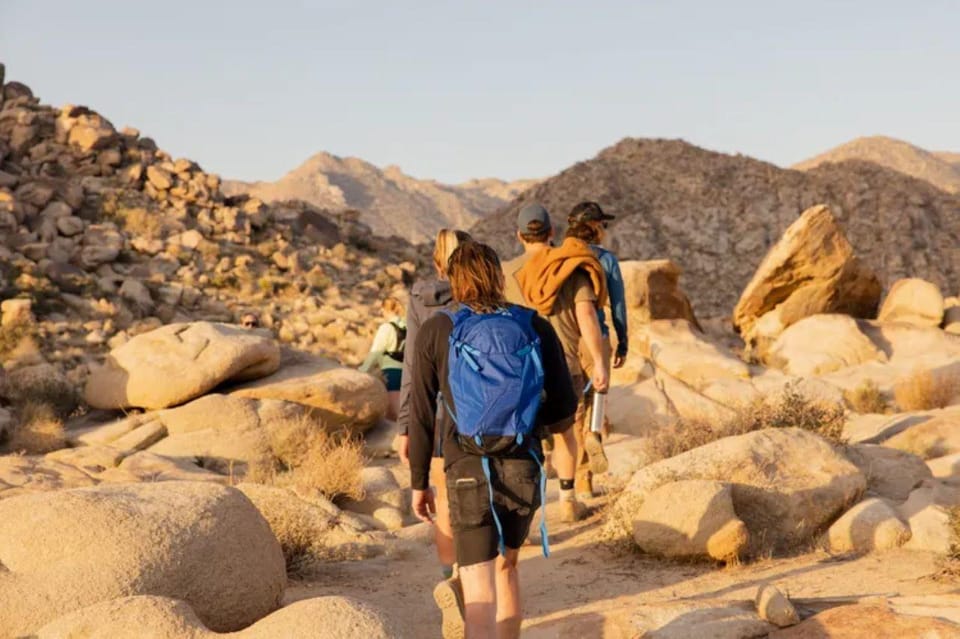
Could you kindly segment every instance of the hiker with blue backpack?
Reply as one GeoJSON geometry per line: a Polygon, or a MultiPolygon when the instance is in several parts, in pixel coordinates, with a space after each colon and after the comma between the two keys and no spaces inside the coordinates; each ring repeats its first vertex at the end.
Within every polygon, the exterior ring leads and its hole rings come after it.
{"type": "MultiPolygon", "coordinates": [[[[436,314],[419,327],[411,369],[409,444],[413,512],[423,521],[432,521],[436,507],[427,481],[435,438],[434,421],[439,416],[446,479],[458,574],[446,582],[449,596],[438,600],[443,614],[443,637],[455,637],[465,628],[467,639],[518,638],[522,619],[517,560],[538,508],[544,504],[545,478],[542,469],[541,436],[571,430],[578,400],[573,390],[562,346],[551,324],[529,309],[508,304],[503,295],[503,277],[499,259],[492,247],[468,241],[452,252],[447,269],[453,297],[460,309],[436,314]]],[[[544,517],[540,528],[544,554],[549,553],[544,517]]]]}
{"type": "MultiPolygon", "coordinates": [[[[588,243],[602,266],[606,281],[613,326],[617,339],[616,352],[612,352],[610,334],[604,309],[600,307],[597,312],[603,337],[603,361],[597,362],[586,348],[580,347],[580,365],[586,376],[591,377],[595,366],[601,365],[609,371],[611,367],[618,368],[623,367],[628,351],[627,313],[623,278],[618,260],[612,252],[601,246],[608,225],[615,217],[604,212],[597,202],[585,201],[574,206],[568,217],[566,236],[580,239],[588,243]]],[[[605,419],[601,419],[604,427],[598,432],[590,428],[594,391],[591,385],[578,408],[575,430],[577,434],[578,448],[575,488],[578,499],[587,499],[593,496],[593,476],[603,464],[598,464],[599,455],[590,456],[585,451],[591,447],[602,450],[602,435],[610,429],[605,419]]]]}
{"type": "MultiPolygon", "coordinates": [[[[587,350],[595,361],[603,361],[603,337],[598,312],[605,304],[607,295],[606,279],[602,266],[588,244],[576,238],[566,238],[559,247],[552,246],[554,231],[548,211],[541,204],[530,204],[521,209],[517,221],[517,237],[524,249],[519,257],[504,263],[505,293],[508,301],[534,309],[552,325],[560,341],[578,400],[582,399],[588,387],[605,394],[609,384],[609,372],[605,366],[594,367],[589,376],[582,368],[579,355],[581,348],[587,350]]],[[[567,523],[579,520],[587,514],[587,508],[575,493],[575,476],[578,456],[582,449],[590,460],[594,473],[606,472],[607,462],[600,440],[590,439],[578,443],[577,429],[571,429],[553,437],[552,465],[556,470],[560,485],[560,520],[567,523]]]]}

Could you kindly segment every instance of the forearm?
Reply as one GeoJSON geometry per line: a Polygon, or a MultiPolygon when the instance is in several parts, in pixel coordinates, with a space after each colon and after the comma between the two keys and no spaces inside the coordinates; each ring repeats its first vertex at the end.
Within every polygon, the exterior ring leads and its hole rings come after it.
{"type": "Polygon", "coordinates": [[[602,332],[594,305],[588,302],[579,302],[576,306],[576,314],[582,342],[594,362],[601,362],[605,361],[603,344],[603,337],[602,332]]]}
{"type": "Polygon", "coordinates": [[[384,354],[384,351],[371,351],[359,368],[360,371],[366,373],[370,371],[376,364],[380,362],[384,354]]]}

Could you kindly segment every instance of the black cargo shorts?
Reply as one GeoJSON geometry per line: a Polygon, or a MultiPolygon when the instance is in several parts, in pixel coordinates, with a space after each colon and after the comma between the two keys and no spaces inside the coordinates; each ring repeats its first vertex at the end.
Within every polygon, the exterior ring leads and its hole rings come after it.
{"type": "MultiPolygon", "coordinates": [[[[450,515],[457,561],[460,566],[467,566],[491,560],[498,556],[499,538],[492,510],[487,478],[484,473],[480,457],[470,455],[457,460],[446,470],[446,478],[450,515]]],[[[503,530],[504,545],[511,549],[519,549],[526,539],[533,519],[541,504],[540,487],[540,467],[534,459],[489,458],[493,493],[493,505],[503,530]]]]}

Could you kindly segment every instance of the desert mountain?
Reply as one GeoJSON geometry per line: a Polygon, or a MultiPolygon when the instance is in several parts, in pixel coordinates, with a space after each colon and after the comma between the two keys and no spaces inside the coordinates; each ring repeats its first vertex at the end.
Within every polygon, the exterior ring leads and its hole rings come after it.
{"type": "Polygon", "coordinates": [[[372,228],[375,233],[386,236],[396,235],[414,242],[428,241],[441,227],[467,228],[485,214],[500,208],[536,181],[530,180],[507,182],[491,178],[470,181],[457,185],[449,185],[430,180],[417,179],[405,174],[396,166],[380,168],[357,158],[342,158],[326,153],[318,153],[275,182],[225,182],[223,188],[226,194],[249,193],[267,202],[301,200],[329,210],[358,209],[361,213],[361,220],[372,228]]]}
{"type": "Polygon", "coordinates": [[[959,172],[960,170],[960,153],[954,152],[939,151],[932,154],[939,159],[944,161],[956,167],[959,172]]]}
{"type": "Polygon", "coordinates": [[[519,208],[533,201],[543,202],[560,222],[578,200],[593,199],[618,218],[612,225],[609,242],[623,259],[671,258],[685,270],[682,283],[700,314],[727,315],[768,249],[804,209],[821,202],[832,207],[855,249],[886,285],[903,275],[928,278],[953,295],[960,286],[960,196],[940,190],[928,183],[869,162],[851,161],[815,168],[805,172],[785,169],[744,156],[711,152],[679,140],[625,139],[587,161],[580,162],[531,189],[498,212],[481,220],[474,228],[475,235],[495,245],[506,257],[519,251],[513,236],[514,218],[519,208]]]}
{"type": "Polygon", "coordinates": [[[824,164],[853,160],[868,161],[928,182],[945,191],[952,193],[960,192],[960,154],[947,152],[931,152],[903,141],[883,136],[872,136],[855,139],[793,166],[794,169],[807,170],[824,164]]]}

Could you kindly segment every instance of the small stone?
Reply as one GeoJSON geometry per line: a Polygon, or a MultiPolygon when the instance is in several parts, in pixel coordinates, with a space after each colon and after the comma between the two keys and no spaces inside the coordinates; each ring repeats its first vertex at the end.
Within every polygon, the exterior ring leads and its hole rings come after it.
{"type": "Polygon", "coordinates": [[[800,620],[797,610],[785,595],[773,585],[764,585],[759,588],[755,600],[758,613],[761,618],[781,628],[797,624],[800,620]]]}
{"type": "Polygon", "coordinates": [[[84,221],[80,218],[75,216],[59,217],[56,223],[59,234],[68,237],[72,237],[81,234],[84,229],[84,221]]]}

